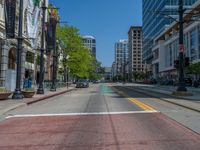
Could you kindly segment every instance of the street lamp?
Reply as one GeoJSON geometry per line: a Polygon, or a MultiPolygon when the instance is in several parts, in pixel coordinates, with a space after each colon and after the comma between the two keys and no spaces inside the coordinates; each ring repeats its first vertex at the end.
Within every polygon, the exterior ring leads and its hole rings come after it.
{"type": "Polygon", "coordinates": [[[56,41],[57,43],[56,36],[56,27],[59,19],[58,18],[57,14],[55,12],[55,8],[50,8],[49,15],[50,15],[48,29],[50,33],[49,36],[50,34],[50,39],[47,39],[51,45],[52,46],[48,49],[53,49],[53,69],[52,78],[52,82],[51,86],[50,91],[56,91],[56,82],[57,66],[57,48],[56,44],[57,46],[56,41]]]}
{"type": "Polygon", "coordinates": [[[42,20],[42,27],[41,42],[41,48],[40,53],[41,51],[40,60],[40,67],[39,82],[39,86],[37,90],[37,94],[44,94],[43,84],[44,76],[44,50],[45,50],[44,46],[45,30],[45,21],[46,17],[45,19],[46,14],[45,13],[47,8],[46,5],[46,0],[43,0],[42,9],[43,13],[42,11],[43,14],[41,15],[43,15],[42,20]]]}
{"type": "Polygon", "coordinates": [[[17,52],[17,68],[16,72],[17,70],[16,75],[16,85],[15,92],[13,94],[12,99],[23,99],[24,96],[23,95],[21,89],[21,56],[23,48],[22,46],[23,40],[23,35],[22,31],[23,27],[23,0],[20,0],[19,13],[19,24],[18,35],[17,39],[18,43],[17,52]]]}
{"type": "Polygon", "coordinates": [[[57,50],[56,43],[53,51],[53,67],[52,78],[52,82],[51,86],[50,91],[56,91],[56,87],[57,73],[57,50]]]}

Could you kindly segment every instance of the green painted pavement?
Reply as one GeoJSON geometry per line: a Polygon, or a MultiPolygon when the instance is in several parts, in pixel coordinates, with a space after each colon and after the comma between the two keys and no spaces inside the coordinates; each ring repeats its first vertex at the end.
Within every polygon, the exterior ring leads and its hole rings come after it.
{"type": "Polygon", "coordinates": [[[114,92],[110,87],[105,84],[101,84],[100,86],[100,90],[101,94],[105,94],[114,93],[114,92]]]}

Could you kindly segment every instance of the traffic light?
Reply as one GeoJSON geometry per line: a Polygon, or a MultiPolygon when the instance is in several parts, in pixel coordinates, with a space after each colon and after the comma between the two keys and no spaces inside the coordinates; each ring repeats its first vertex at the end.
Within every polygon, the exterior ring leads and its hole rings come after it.
{"type": "Polygon", "coordinates": [[[174,60],[174,68],[178,69],[179,67],[179,60],[174,60]]]}
{"type": "Polygon", "coordinates": [[[190,57],[185,57],[185,64],[184,62],[186,68],[187,67],[190,65],[189,58],[190,57]]]}

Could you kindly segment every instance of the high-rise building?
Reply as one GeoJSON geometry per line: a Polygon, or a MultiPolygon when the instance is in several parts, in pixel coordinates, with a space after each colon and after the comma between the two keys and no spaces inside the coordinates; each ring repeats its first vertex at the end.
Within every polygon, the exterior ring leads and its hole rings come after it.
{"type": "Polygon", "coordinates": [[[82,39],[83,37],[83,42],[85,46],[89,49],[92,55],[96,58],[96,39],[92,36],[83,36],[82,39]]]}
{"type": "Polygon", "coordinates": [[[115,62],[113,62],[112,65],[112,72],[111,70],[112,74],[112,77],[115,77],[116,75],[116,69],[115,65],[116,67],[115,62]]]}
{"type": "Polygon", "coordinates": [[[129,40],[128,41],[128,67],[129,77],[132,77],[132,74],[135,72],[142,72],[144,71],[144,67],[142,59],[142,27],[140,26],[131,26],[128,33],[129,40]]]}
{"type": "MultiPolygon", "coordinates": [[[[159,34],[166,29],[167,26],[174,21],[172,18],[178,18],[178,4],[179,0],[143,0],[143,25],[143,60],[147,62],[147,63],[151,62],[151,61],[153,57],[152,51],[153,43],[153,39],[159,34]]],[[[198,0],[184,0],[184,7],[187,8],[191,7],[191,5],[195,3],[198,0]]]]}
{"type": "Polygon", "coordinates": [[[128,40],[119,40],[119,41],[115,43],[115,59],[116,75],[124,76],[125,74],[126,69],[125,68],[127,62],[128,54],[128,40]]]}

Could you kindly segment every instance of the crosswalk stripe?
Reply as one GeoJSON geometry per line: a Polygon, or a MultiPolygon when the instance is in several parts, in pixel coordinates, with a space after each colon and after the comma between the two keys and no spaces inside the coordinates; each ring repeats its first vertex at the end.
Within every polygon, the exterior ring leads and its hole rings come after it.
{"type": "Polygon", "coordinates": [[[159,111],[153,110],[151,111],[132,111],[116,112],[99,112],[83,113],[68,113],[52,114],[29,114],[19,115],[7,116],[6,119],[13,118],[17,118],[32,117],[41,117],[56,116],[83,116],[98,115],[116,115],[131,114],[139,114],[154,113],[159,113],[159,111]]]}

